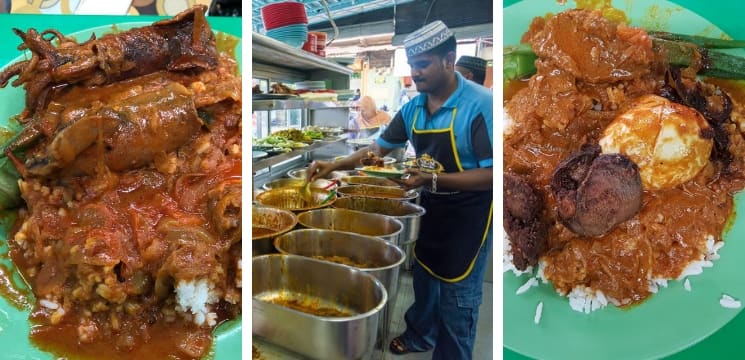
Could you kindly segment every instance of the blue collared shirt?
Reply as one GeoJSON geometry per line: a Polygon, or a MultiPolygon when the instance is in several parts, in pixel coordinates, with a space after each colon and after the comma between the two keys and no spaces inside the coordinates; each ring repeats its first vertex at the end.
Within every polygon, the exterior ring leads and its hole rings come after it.
{"type": "Polygon", "coordinates": [[[493,167],[493,94],[488,89],[464,78],[456,72],[458,84],[456,89],[441,107],[434,114],[430,115],[426,107],[427,95],[422,93],[404,105],[394,118],[381,136],[377,139],[377,143],[383,148],[393,148],[404,147],[406,143],[412,136],[412,125],[416,116],[416,130],[423,130],[449,128],[454,110],[453,130],[457,149],[463,169],[484,168],[493,167]]]}

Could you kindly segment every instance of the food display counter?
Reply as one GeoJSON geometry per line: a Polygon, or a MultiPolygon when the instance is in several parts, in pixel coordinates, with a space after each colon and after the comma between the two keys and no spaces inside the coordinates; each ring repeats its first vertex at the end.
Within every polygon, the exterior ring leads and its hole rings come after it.
{"type": "MultiPolygon", "coordinates": [[[[293,47],[258,33],[253,33],[252,56],[253,78],[267,83],[295,83],[303,81],[324,81],[329,90],[344,90],[349,89],[351,69],[321,57],[293,47]]],[[[341,129],[346,128],[349,117],[350,105],[345,101],[317,101],[288,96],[271,96],[275,94],[258,94],[252,101],[252,111],[255,124],[252,129],[254,137],[258,139],[264,138],[281,129],[304,129],[310,126],[334,127],[341,129]]],[[[290,151],[262,154],[255,158],[253,163],[254,179],[254,188],[258,189],[266,182],[286,176],[287,171],[305,166],[314,159],[325,159],[335,156],[348,154],[352,151],[344,145],[347,137],[344,133],[315,140],[306,146],[294,147],[290,151]]],[[[264,149],[256,148],[258,152],[264,149]]]]}
{"type": "MultiPolygon", "coordinates": [[[[260,83],[263,92],[253,96],[252,103],[254,157],[252,161],[255,213],[265,211],[257,207],[264,206],[264,185],[274,180],[289,177],[292,170],[292,177],[302,176],[302,169],[314,160],[330,160],[338,156],[350,154],[361,146],[358,137],[372,135],[365,133],[347,133],[346,129],[350,116],[350,104],[346,101],[305,99],[294,96],[267,93],[271,83],[293,83],[317,81],[324,81],[328,90],[349,90],[351,69],[313,54],[292,47],[262,35],[253,33],[252,64],[254,83],[260,83]],[[323,129],[323,137],[300,141],[300,132],[309,129],[323,129]],[[278,146],[272,137],[284,135],[288,136],[278,146]]],[[[267,329],[260,320],[264,312],[277,310],[262,303],[254,303],[253,353],[263,359],[304,359],[311,350],[301,342],[291,342],[278,347],[276,339],[272,340],[259,335],[270,336],[276,329],[267,329]]],[[[383,342],[379,339],[385,336],[390,318],[390,312],[379,308],[373,328],[355,337],[357,342],[363,342],[366,350],[363,359],[379,359],[384,357],[383,342]],[[378,339],[373,347],[372,339],[378,339]]],[[[404,252],[398,248],[398,238],[399,228],[395,241],[385,241],[390,247],[398,249],[401,258],[396,266],[387,271],[387,280],[383,281],[376,275],[381,282],[386,284],[386,309],[392,309],[397,292],[399,270],[403,270],[404,252]]],[[[350,336],[334,337],[334,329],[327,329],[324,336],[330,336],[321,347],[331,352],[348,346],[338,346],[332,339],[350,341],[350,336]]],[[[270,243],[274,238],[254,244],[254,261],[267,252],[278,253],[270,243]]],[[[314,325],[326,327],[334,321],[314,325]]],[[[293,211],[298,218],[303,211],[293,211]]],[[[297,327],[305,317],[299,317],[297,327]]],[[[253,223],[257,230],[262,224],[253,223]]],[[[381,240],[370,234],[369,238],[381,240]]],[[[398,224],[400,220],[390,219],[398,224]]],[[[339,232],[332,228],[329,232],[339,232]]]]}

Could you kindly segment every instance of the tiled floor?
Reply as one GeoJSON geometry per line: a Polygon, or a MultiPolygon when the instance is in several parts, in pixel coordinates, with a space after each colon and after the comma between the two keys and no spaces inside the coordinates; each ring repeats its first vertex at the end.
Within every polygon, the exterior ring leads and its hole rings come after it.
{"type": "MultiPolygon", "coordinates": [[[[386,351],[383,358],[387,360],[429,360],[431,357],[431,352],[417,353],[412,353],[404,355],[396,355],[389,352],[387,348],[390,341],[405,330],[405,323],[403,319],[404,313],[413,301],[413,292],[411,283],[412,279],[410,273],[404,271],[401,276],[397,301],[394,307],[390,328],[388,341],[384,342],[386,351]]],[[[477,334],[473,356],[474,360],[493,359],[493,323],[492,319],[493,311],[493,294],[491,282],[484,282],[483,291],[483,301],[479,313],[479,321],[477,325],[477,334]]]]}

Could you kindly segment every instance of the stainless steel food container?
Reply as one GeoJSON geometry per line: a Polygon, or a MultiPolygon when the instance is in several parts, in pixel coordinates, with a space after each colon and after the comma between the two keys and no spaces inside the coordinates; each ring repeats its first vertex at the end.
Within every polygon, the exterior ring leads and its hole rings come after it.
{"type": "Polygon", "coordinates": [[[389,179],[380,177],[372,176],[361,176],[357,175],[355,176],[345,176],[341,178],[342,182],[348,185],[372,185],[394,187],[398,187],[397,183],[389,179]]]}
{"type": "Polygon", "coordinates": [[[407,259],[404,263],[403,268],[407,271],[411,269],[414,260],[412,254],[413,244],[417,240],[419,233],[421,218],[426,212],[425,208],[419,205],[410,202],[387,199],[383,199],[360,197],[341,197],[334,202],[333,207],[365,212],[381,214],[393,217],[402,222],[403,228],[400,238],[399,245],[406,254],[407,259]]]}
{"type": "MultiPolygon", "coordinates": [[[[340,179],[345,176],[358,175],[358,171],[354,170],[337,170],[333,171],[326,176],[325,179],[340,179]]],[[[287,171],[287,177],[295,179],[306,179],[307,167],[302,167],[304,168],[299,168],[287,171]]]]}
{"type": "Polygon", "coordinates": [[[343,231],[378,237],[397,245],[399,242],[399,237],[403,229],[403,225],[399,220],[385,215],[369,213],[344,209],[331,208],[312,210],[298,214],[298,224],[306,228],[310,228],[343,231]]]}
{"type": "Polygon", "coordinates": [[[307,167],[302,167],[304,168],[299,168],[290,170],[287,172],[287,176],[294,179],[306,179],[307,167]]]}
{"type": "Polygon", "coordinates": [[[347,359],[364,359],[370,357],[374,349],[379,318],[387,299],[387,294],[382,283],[373,276],[357,269],[300,256],[275,254],[254,257],[252,263],[252,334],[269,342],[310,358],[326,360],[347,359]],[[313,315],[263,301],[276,296],[306,296],[353,310],[357,314],[347,317],[326,317],[313,315]]]}
{"type": "Polygon", "coordinates": [[[376,198],[393,199],[403,201],[410,201],[416,199],[420,194],[415,190],[408,190],[408,191],[398,187],[394,187],[370,185],[358,184],[360,185],[349,185],[338,187],[336,192],[341,196],[351,196],[376,198]]]}
{"type": "MultiPolygon", "coordinates": [[[[279,178],[266,183],[261,187],[265,190],[268,190],[287,187],[300,187],[304,185],[304,178],[299,179],[291,178],[279,178]]],[[[317,179],[311,182],[311,188],[324,188],[327,186],[331,185],[332,181],[325,179],[317,179]]]]}
{"type": "Polygon", "coordinates": [[[296,212],[300,212],[308,210],[321,208],[329,206],[337,199],[337,195],[328,190],[324,190],[319,188],[310,188],[312,198],[311,202],[305,201],[302,192],[302,185],[295,187],[285,187],[267,190],[256,195],[255,200],[262,205],[271,206],[296,212]]]}
{"type": "Polygon", "coordinates": [[[257,228],[252,230],[252,256],[273,253],[277,252],[273,244],[274,238],[291,230],[297,225],[297,216],[291,211],[272,207],[257,205],[253,205],[252,212],[252,228],[257,228]],[[259,229],[263,230],[261,234],[255,231],[259,229]]]}
{"type": "Polygon", "coordinates": [[[382,314],[379,324],[379,342],[387,339],[390,320],[397,295],[399,279],[399,271],[406,258],[404,252],[397,246],[378,238],[346,232],[316,229],[299,229],[284,234],[274,240],[274,246],[280,252],[308,257],[321,256],[340,256],[345,257],[355,262],[374,265],[374,267],[355,267],[374,276],[384,285],[388,295],[388,302],[382,314]]]}

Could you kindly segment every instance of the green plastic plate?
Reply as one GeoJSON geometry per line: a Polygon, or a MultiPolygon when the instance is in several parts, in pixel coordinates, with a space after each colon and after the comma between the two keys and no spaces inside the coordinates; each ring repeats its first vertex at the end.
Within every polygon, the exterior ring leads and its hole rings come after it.
{"type": "MultiPolygon", "coordinates": [[[[720,329],[737,315],[740,310],[720,307],[719,300],[724,293],[745,302],[745,278],[741,267],[745,262],[745,224],[741,215],[724,236],[725,245],[719,252],[721,259],[714,261],[714,268],[707,268],[701,275],[690,277],[691,291],[685,291],[682,281],[669,281],[667,288],[660,288],[659,292],[640,305],[623,310],[611,306],[587,314],[576,312],[570,308],[567,298],[558,296],[551,285],[543,284],[517,296],[516,290],[528,280],[528,274],[518,278],[509,272],[503,274],[503,339],[505,348],[526,356],[541,359],[601,359],[605,360],[624,359],[636,360],[658,358],[678,352],[700,341],[720,329]],[[536,306],[543,302],[542,316],[539,324],[534,323],[536,306]]],[[[678,5],[665,1],[640,0],[636,1],[612,1],[613,6],[624,11],[634,25],[650,29],[716,37],[722,35],[721,31],[709,21],[678,5]]],[[[517,44],[533,17],[565,10],[574,6],[573,1],[562,7],[554,1],[536,0],[525,0],[504,8],[504,45],[517,44]]],[[[736,214],[745,214],[745,194],[741,193],[736,196],[736,214]]],[[[744,51],[738,50],[738,54],[745,55],[744,51]]]]}

